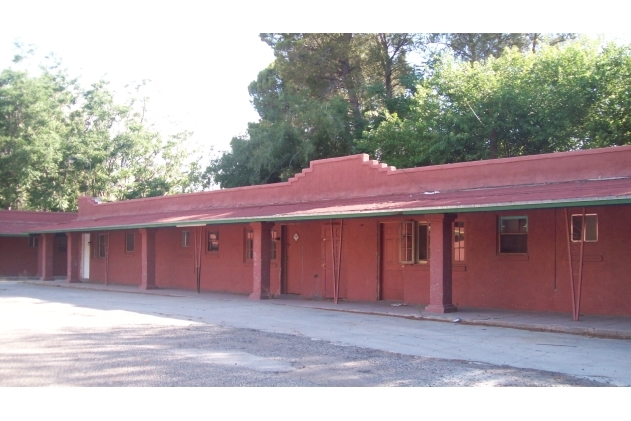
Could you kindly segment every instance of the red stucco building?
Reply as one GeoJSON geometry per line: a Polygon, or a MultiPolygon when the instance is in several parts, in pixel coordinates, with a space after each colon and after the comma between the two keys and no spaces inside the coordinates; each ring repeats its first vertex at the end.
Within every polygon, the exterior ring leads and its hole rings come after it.
{"type": "Polygon", "coordinates": [[[258,299],[293,293],[308,298],[326,298],[362,301],[391,300],[424,305],[427,312],[451,312],[459,306],[559,312],[587,313],[631,316],[631,146],[462,163],[399,170],[358,155],[314,161],[309,168],[284,183],[107,203],[83,196],[77,217],[24,231],[39,235],[40,276],[46,279],[57,274],[48,257],[55,261],[55,237],[67,235],[67,280],[138,285],[142,288],[185,288],[242,293],[258,299]]]}

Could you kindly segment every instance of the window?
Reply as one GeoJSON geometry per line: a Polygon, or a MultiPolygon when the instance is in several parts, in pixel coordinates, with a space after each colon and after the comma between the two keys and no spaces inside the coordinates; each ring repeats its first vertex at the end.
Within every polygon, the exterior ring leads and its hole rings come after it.
{"type": "Polygon", "coordinates": [[[429,248],[430,244],[430,227],[429,223],[419,223],[418,227],[417,246],[418,244],[417,251],[418,251],[417,258],[417,262],[426,262],[429,260],[430,254],[429,248]]]}
{"type": "Polygon", "coordinates": [[[245,244],[245,257],[248,261],[253,259],[253,230],[248,230],[250,231],[246,231],[245,244]]]}
{"type": "Polygon", "coordinates": [[[61,234],[64,236],[58,236],[57,239],[57,248],[59,253],[66,253],[67,251],[67,236],[64,235],[66,234],[61,234]]]}
{"type": "Polygon", "coordinates": [[[99,234],[98,236],[97,251],[97,257],[99,258],[103,258],[106,256],[106,252],[105,245],[106,245],[105,240],[105,234],[99,234]]]}
{"type": "Polygon", "coordinates": [[[428,222],[404,221],[400,223],[400,246],[399,259],[402,264],[426,263],[429,259],[430,233],[430,226],[428,222]]]}
{"type": "Polygon", "coordinates": [[[573,215],[572,216],[571,238],[573,242],[580,242],[582,238],[584,242],[598,242],[598,220],[596,214],[585,214],[585,231],[583,237],[581,234],[583,227],[583,214],[573,215]]]}
{"type": "Polygon", "coordinates": [[[190,247],[190,231],[182,231],[181,234],[181,247],[186,248],[186,247],[190,247]]]}
{"type": "Polygon", "coordinates": [[[219,250],[219,235],[218,231],[212,231],[208,233],[207,251],[212,252],[218,252],[219,250]]]}
{"type": "Polygon", "coordinates": [[[400,250],[399,257],[400,263],[406,264],[410,264],[414,263],[414,241],[415,223],[412,221],[404,221],[400,223],[400,250]]]}
{"type": "Polygon", "coordinates": [[[126,249],[125,247],[126,252],[131,253],[129,252],[134,252],[135,248],[134,239],[135,241],[135,236],[133,233],[129,233],[127,234],[126,235],[126,249]]]}
{"type": "Polygon", "coordinates": [[[516,216],[514,217],[500,217],[499,224],[499,252],[502,254],[523,254],[527,253],[528,218],[524,216],[516,216]]]}
{"type": "Polygon", "coordinates": [[[28,247],[31,248],[37,248],[38,246],[38,236],[36,235],[29,235],[28,240],[28,247]]]}
{"type": "Polygon", "coordinates": [[[276,260],[277,252],[277,251],[276,230],[271,230],[271,236],[270,255],[270,260],[276,260]]]}
{"type": "Polygon", "coordinates": [[[464,221],[455,221],[454,224],[454,239],[453,258],[455,262],[465,262],[465,246],[464,221]]]}

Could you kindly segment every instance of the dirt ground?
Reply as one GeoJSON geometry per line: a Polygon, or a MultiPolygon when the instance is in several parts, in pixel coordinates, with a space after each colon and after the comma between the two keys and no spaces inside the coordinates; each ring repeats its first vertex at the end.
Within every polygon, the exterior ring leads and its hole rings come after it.
{"type": "Polygon", "coordinates": [[[131,327],[32,335],[21,333],[8,340],[4,337],[0,359],[0,386],[325,386],[598,386],[602,383],[549,372],[498,366],[482,363],[418,357],[331,343],[299,336],[217,326],[157,327],[142,325],[131,327]]]}

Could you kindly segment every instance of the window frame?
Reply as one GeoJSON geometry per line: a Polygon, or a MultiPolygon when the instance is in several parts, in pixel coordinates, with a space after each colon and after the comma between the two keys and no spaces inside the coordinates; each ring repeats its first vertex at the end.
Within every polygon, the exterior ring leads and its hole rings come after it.
{"type": "Polygon", "coordinates": [[[219,238],[219,231],[208,231],[207,234],[207,252],[210,253],[219,253],[220,247],[219,238]],[[216,249],[213,249],[213,245],[216,245],[216,249]],[[215,238],[210,238],[215,234],[215,238]]]}
{"type": "Polygon", "coordinates": [[[271,233],[270,254],[270,260],[272,261],[277,259],[277,245],[276,230],[272,228],[271,233]]]}
{"type": "Polygon", "coordinates": [[[417,223],[416,234],[416,238],[415,245],[417,249],[415,253],[416,263],[423,264],[429,263],[430,259],[430,252],[431,230],[431,226],[429,221],[421,221],[417,223]],[[421,250],[420,243],[422,236],[421,231],[422,227],[426,227],[425,240],[425,248],[426,258],[421,258],[421,250]]]}
{"type": "Polygon", "coordinates": [[[498,219],[498,234],[497,238],[498,244],[498,254],[503,255],[528,255],[528,245],[529,223],[529,219],[527,215],[516,215],[514,216],[500,216],[498,219]],[[515,252],[510,252],[502,251],[502,235],[507,236],[526,236],[526,247],[525,251],[515,252]],[[522,232],[512,233],[503,233],[502,228],[503,224],[501,223],[505,220],[518,220],[520,219],[525,219],[526,221],[525,228],[527,232],[521,233],[522,232]]]}
{"type": "Polygon", "coordinates": [[[125,233],[125,253],[135,253],[135,233],[125,233]],[[129,244],[130,235],[131,237],[131,249],[129,249],[130,242],[129,244]]]}
{"type": "Polygon", "coordinates": [[[416,246],[415,248],[416,237],[415,233],[417,229],[416,226],[416,221],[400,221],[399,226],[399,264],[415,264],[416,246]]]}
{"type": "Polygon", "coordinates": [[[105,234],[97,234],[96,255],[96,257],[100,259],[106,257],[106,247],[105,234]]]}
{"type": "Polygon", "coordinates": [[[38,242],[39,236],[37,235],[29,235],[28,238],[28,247],[31,248],[37,248],[38,246],[38,242]]]}
{"type": "Polygon", "coordinates": [[[180,233],[180,247],[183,248],[190,248],[190,235],[191,231],[187,230],[182,230],[180,233]]]}
{"type": "Polygon", "coordinates": [[[461,220],[457,220],[453,222],[453,243],[452,254],[454,263],[462,263],[466,262],[466,252],[465,225],[465,221],[461,220]],[[462,239],[457,241],[457,235],[462,236],[462,239]],[[461,251],[458,254],[457,251],[461,251]]]}
{"type": "Polygon", "coordinates": [[[399,263],[405,265],[428,264],[430,260],[431,221],[420,221],[413,220],[409,221],[399,221],[399,263]],[[422,237],[421,230],[426,227],[425,239],[425,251],[426,257],[421,255],[421,250],[420,241],[422,237]]]}
{"type": "Polygon", "coordinates": [[[252,262],[253,260],[253,247],[254,249],[253,237],[254,231],[251,229],[245,229],[244,234],[244,257],[246,262],[252,262]]]}
{"type": "MultiPolygon", "coordinates": [[[[598,214],[594,213],[589,214],[585,213],[585,228],[587,225],[587,217],[592,216],[596,218],[596,240],[589,240],[586,238],[587,230],[582,233],[582,242],[598,242],[598,214]]],[[[575,226],[574,221],[574,217],[577,217],[581,219],[581,228],[582,226],[582,221],[583,213],[579,214],[572,214],[570,221],[571,226],[570,237],[571,242],[575,242],[580,243],[581,239],[575,239],[574,232],[574,228],[575,226]]]]}

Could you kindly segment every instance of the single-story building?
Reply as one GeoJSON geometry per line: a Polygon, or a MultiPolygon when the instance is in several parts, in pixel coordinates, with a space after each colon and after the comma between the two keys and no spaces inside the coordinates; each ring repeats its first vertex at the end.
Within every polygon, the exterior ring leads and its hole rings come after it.
{"type": "MultiPolygon", "coordinates": [[[[255,299],[295,293],[303,297],[364,301],[387,300],[424,305],[428,312],[453,312],[459,306],[557,312],[622,315],[631,315],[631,146],[618,147],[402,169],[373,161],[363,154],[315,161],[301,173],[282,183],[106,203],[87,197],[80,198],[77,218],[25,231],[40,236],[40,260],[55,253],[55,236],[67,235],[67,282],[89,281],[137,285],[145,289],[165,287],[244,293],[255,299]]],[[[55,275],[53,266],[39,263],[43,279],[55,275]]]]}
{"type": "Polygon", "coordinates": [[[49,277],[60,276],[66,276],[67,260],[67,238],[64,232],[45,239],[53,242],[46,249],[51,252],[51,256],[38,256],[40,240],[39,235],[25,233],[42,225],[48,225],[71,221],[77,218],[77,213],[19,211],[0,210],[0,277],[32,277],[42,273],[37,262],[44,262],[50,266],[49,277]]]}

